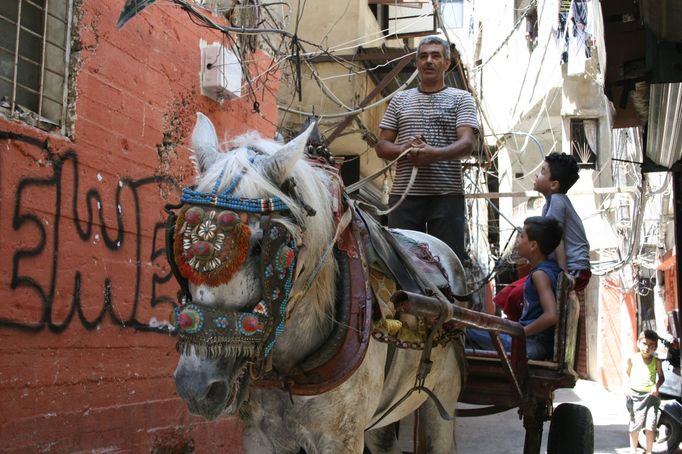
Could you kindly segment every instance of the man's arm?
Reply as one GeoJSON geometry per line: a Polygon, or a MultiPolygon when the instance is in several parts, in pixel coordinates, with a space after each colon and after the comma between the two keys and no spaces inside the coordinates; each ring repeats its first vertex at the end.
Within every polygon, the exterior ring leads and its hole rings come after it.
{"type": "Polygon", "coordinates": [[[411,137],[405,144],[401,145],[396,144],[395,141],[397,137],[397,132],[396,130],[381,128],[378,143],[374,146],[378,157],[390,161],[394,160],[403,152],[412,146],[416,139],[411,137]]]}
{"type": "Polygon", "coordinates": [[[653,392],[651,393],[655,396],[659,396],[659,392],[660,388],[664,382],[665,378],[662,367],[662,362],[659,358],[655,358],[657,371],[657,375],[658,379],[653,392]]]}
{"type": "Polygon", "coordinates": [[[541,316],[524,328],[525,335],[528,336],[539,333],[553,326],[558,322],[558,318],[554,290],[549,277],[545,272],[537,271],[531,275],[532,282],[538,294],[543,312],[541,316]]]}

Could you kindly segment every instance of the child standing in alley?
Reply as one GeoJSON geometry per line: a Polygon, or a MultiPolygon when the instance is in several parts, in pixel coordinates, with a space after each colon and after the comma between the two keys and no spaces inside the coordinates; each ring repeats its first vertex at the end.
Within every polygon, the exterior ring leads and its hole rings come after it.
{"type": "MultiPolygon", "coordinates": [[[[570,200],[566,194],[579,178],[579,170],[576,160],[572,156],[560,153],[552,153],[546,156],[534,183],[534,189],[541,193],[546,199],[541,215],[553,217],[558,221],[564,232],[558,246],[548,258],[555,260],[561,268],[573,281],[573,290],[580,294],[588,284],[591,276],[589,256],[590,247],[587,239],[582,221],[575,210],[570,200]]],[[[518,320],[521,312],[523,286],[525,277],[508,286],[495,296],[494,301],[505,313],[510,320],[518,320]]]]}
{"type": "Polygon", "coordinates": [[[626,404],[630,417],[629,427],[630,445],[633,454],[637,452],[638,436],[640,430],[645,430],[646,440],[646,453],[652,452],[655,431],[657,423],[660,403],[659,390],[664,381],[661,360],[654,356],[658,343],[659,338],[656,332],[652,330],[645,330],[639,334],[637,345],[639,351],[627,359],[625,372],[628,379],[626,390],[626,404]]]}

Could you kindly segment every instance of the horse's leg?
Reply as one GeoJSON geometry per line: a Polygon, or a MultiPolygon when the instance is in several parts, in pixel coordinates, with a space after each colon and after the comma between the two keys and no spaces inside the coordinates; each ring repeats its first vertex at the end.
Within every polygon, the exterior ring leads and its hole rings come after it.
{"type": "MultiPolygon", "coordinates": [[[[454,434],[455,424],[454,420],[448,421],[442,418],[435,405],[431,399],[427,399],[420,407],[418,411],[418,422],[416,419],[414,424],[418,424],[417,431],[419,453],[431,453],[435,454],[454,453],[454,434]]],[[[454,405],[451,410],[454,413],[454,405]]],[[[443,402],[443,404],[447,407],[446,402],[443,402]]]]}
{"type": "Polygon", "coordinates": [[[453,361],[452,367],[441,368],[433,385],[433,393],[452,419],[448,421],[441,416],[433,399],[428,397],[419,408],[419,420],[414,422],[417,426],[417,439],[419,443],[419,453],[428,453],[439,454],[455,452],[454,445],[454,433],[455,425],[454,416],[457,402],[461,388],[461,375],[457,365],[463,357],[463,349],[452,344],[441,360],[448,362],[453,361]]]}
{"type": "Polygon", "coordinates": [[[372,454],[401,454],[401,451],[398,445],[398,441],[396,437],[395,428],[393,424],[366,432],[364,437],[366,449],[367,447],[372,454]]]}
{"type": "MultiPolygon", "coordinates": [[[[280,405],[276,398],[267,402],[271,405],[263,407],[250,402],[248,408],[248,416],[244,420],[242,435],[243,450],[244,454],[299,454],[302,444],[297,440],[298,436],[287,431],[283,420],[279,419],[274,420],[268,417],[268,413],[280,414],[287,409],[286,406],[280,405]]],[[[262,405],[262,395],[259,393],[251,396],[254,400],[258,400],[262,405]]]]}
{"type": "Polygon", "coordinates": [[[275,454],[277,451],[271,439],[260,429],[249,424],[245,424],[242,435],[244,453],[248,454],[252,453],[275,454]]]}

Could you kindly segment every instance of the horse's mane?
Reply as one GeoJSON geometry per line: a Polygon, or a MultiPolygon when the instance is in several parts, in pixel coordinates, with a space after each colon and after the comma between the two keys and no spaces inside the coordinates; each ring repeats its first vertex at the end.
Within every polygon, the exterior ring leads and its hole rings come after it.
{"type": "MultiPolygon", "coordinates": [[[[235,197],[262,198],[277,196],[289,207],[292,219],[282,219],[291,228],[295,223],[305,228],[302,234],[303,245],[301,246],[297,268],[303,270],[296,280],[291,295],[295,295],[316,267],[322,255],[333,239],[335,228],[332,210],[332,196],[328,186],[330,178],[326,172],[302,159],[297,162],[290,176],[294,178],[299,197],[317,213],[313,216],[308,216],[303,208],[277,186],[265,172],[264,163],[281,148],[283,144],[263,138],[253,131],[233,139],[229,144],[229,151],[221,153],[214,164],[199,175],[197,182],[197,191],[210,192],[222,173],[222,179],[218,189],[219,194],[237,178],[242,177],[231,195],[235,197]]],[[[333,305],[335,294],[334,280],[336,272],[336,264],[332,258],[321,270],[301,304],[321,323],[323,318],[329,316],[329,305],[333,305]]]]}

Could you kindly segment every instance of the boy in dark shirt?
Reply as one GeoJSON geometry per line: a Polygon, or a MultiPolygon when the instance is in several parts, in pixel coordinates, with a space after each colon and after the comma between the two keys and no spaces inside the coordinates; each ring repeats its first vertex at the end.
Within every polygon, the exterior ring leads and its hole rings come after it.
{"type": "MultiPolygon", "coordinates": [[[[562,229],[557,220],[550,217],[535,216],[525,219],[523,229],[517,240],[517,248],[519,255],[529,260],[531,268],[523,288],[523,307],[519,322],[524,328],[526,339],[526,351],[529,359],[543,360],[553,355],[554,327],[558,320],[555,296],[558,275],[561,270],[557,263],[547,257],[558,245],[562,237],[562,229]]],[[[466,338],[474,347],[492,351],[494,347],[488,331],[479,329],[467,329],[466,338]]],[[[498,336],[506,351],[511,351],[511,336],[503,333],[498,336]]]]}

